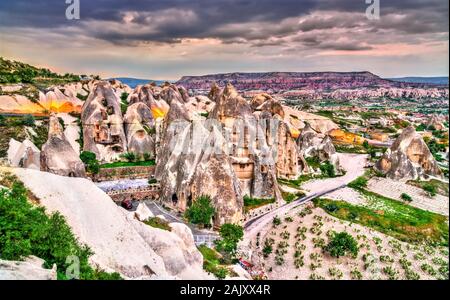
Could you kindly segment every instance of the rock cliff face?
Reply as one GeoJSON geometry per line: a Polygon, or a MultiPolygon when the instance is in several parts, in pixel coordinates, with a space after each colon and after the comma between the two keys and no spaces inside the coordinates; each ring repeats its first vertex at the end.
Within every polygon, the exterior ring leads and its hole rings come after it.
{"type": "Polygon", "coordinates": [[[418,179],[423,178],[429,175],[440,177],[442,173],[429,149],[421,136],[415,131],[414,127],[410,126],[404,130],[391,147],[376,164],[375,168],[384,174],[389,178],[397,180],[418,179]]]}
{"type": "Polygon", "coordinates": [[[155,124],[152,113],[149,107],[142,102],[138,102],[129,106],[125,115],[124,120],[128,151],[135,153],[139,155],[148,154],[155,158],[155,145],[154,136],[156,131],[155,124]]]}
{"type": "Polygon", "coordinates": [[[119,99],[110,84],[106,82],[99,82],[95,87],[84,104],[81,116],[81,121],[83,126],[84,150],[95,153],[99,161],[110,161],[119,158],[119,155],[127,151],[127,142],[125,134],[123,121],[119,99]]]}
{"type": "Polygon", "coordinates": [[[42,146],[42,150],[40,156],[40,160],[41,170],[63,176],[76,177],[85,177],[85,166],[63,133],[63,129],[58,119],[55,115],[51,115],[49,122],[49,133],[47,142],[42,146]]]}
{"type": "Polygon", "coordinates": [[[160,180],[162,199],[167,204],[181,211],[186,210],[200,195],[209,195],[217,212],[213,221],[216,226],[226,223],[238,223],[242,217],[243,197],[238,179],[228,157],[225,153],[226,143],[219,129],[213,126],[207,129],[203,121],[198,120],[191,123],[184,120],[178,119],[171,122],[165,136],[158,161],[155,177],[160,180]],[[215,145],[213,150],[208,146],[215,145]]]}

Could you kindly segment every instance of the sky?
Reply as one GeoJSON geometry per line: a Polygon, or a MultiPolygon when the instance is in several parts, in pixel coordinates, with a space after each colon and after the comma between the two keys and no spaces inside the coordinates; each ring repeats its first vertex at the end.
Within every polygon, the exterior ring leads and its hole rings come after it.
{"type": "Polygon", "coordinates": [[[449,71],[449,28],[448,0],[380,0],[380,19],[367,19],[365,0],[139,0],[80,0],[80,19],[68,20],[66,16],[67,0],[0,0],[0,56],[51,69],[60,73],[97,74],[103,77],[131,77],[149,79],[175,80],[185,75],[199,75],[234,72],[293,71],[369,71],[384,77],[419,76],[448,76],[449,71]]]}

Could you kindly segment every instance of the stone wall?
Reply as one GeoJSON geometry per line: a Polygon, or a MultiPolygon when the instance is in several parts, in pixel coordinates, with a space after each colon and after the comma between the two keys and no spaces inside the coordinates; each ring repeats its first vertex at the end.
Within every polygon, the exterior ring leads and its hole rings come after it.
{"type": "Polygon", "coordinates": [[[132,188],[124,190],[120,190],[112,191],[107,193],[112,199],[112,200],[116,202],[120,202],[124,200],[134,200],[138,201],[149,200],[158,200],[160,195],[160,189],[159,185],[151,185],[144,188],[132,188]]]}
{"type": "Polygon", "coordinates": [[[130,179],[141,179],[148,178],[154,175],[155,171],[155,166],[134,166],[132,167],[128,167],[106,168],[101,168],[98,174],[90,174],[89,176],[96,182],[108,181],[121,179],[125,178],[130,179]]]}
{"type": "Polygon", "coordinates": [[[243,218],[241,220],[242,223],[244,223],[263,215],[282,206],[285,202],[283,201],[277,201],[277,202],[270,204],[265,205],[251,210],[244,214],[243,218]]]}

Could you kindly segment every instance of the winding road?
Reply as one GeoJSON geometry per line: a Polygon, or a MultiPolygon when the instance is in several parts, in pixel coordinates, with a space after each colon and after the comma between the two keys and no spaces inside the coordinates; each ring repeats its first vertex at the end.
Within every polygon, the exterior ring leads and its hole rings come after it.
{"type": "Polygon", "coordinates": [[[344,187],[349,183],[358,177],[364,174],[364,169],[367,159],[367,155],[356,154],[340,153],[339,158],[341,165],[346,172],[344,176],[332,178],[313,180],[303,185],[303,188],[310,191],[310,194],[302,198],[293,201],[267,213],[250,220],[245,223],[244,228],[245,239],[250,240],[278,215],[282,215],[299,206],[318,197],[322,196],[340,189],[344,187]]]}

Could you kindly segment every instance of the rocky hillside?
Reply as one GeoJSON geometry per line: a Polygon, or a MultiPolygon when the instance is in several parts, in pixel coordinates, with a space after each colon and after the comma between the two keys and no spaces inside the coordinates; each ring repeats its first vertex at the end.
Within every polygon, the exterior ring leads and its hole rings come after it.
{"type": "Polygon", "coordinates": [[[224,85],[227,82],[231,82],[238,90],[254,90],[258,89],[279,91],[281,90],[304,89],[315,89],[324,90],[347,89],[367,87],[396,87],[419,86],[419,84],[410,84],[383,79],[369,72],[272,72],[268,73],[234,73],[198,76],[184,76],[176,83],[190,89],[208,89],[213,81],[220,85],[224,85]]]}
{"type": "Polygon", "coordinates": [[[248,91],[265,91],[272,94],[279,94],[287,98],[292,97],[310,99],[340,99],[373,98],[385,97],[392,98],[448,98],[448,87],[422,83],[401,82],[384,79],[369,72],[272,72],[268,73],[233,73],[198,76],[184,76],[176,84],[183,86],[187,89],[200,90],[207,90],[214,81],[220,86],[225,86],[226,83],[231,83],[241,92],[248,91]]]}

